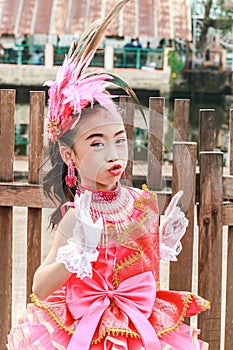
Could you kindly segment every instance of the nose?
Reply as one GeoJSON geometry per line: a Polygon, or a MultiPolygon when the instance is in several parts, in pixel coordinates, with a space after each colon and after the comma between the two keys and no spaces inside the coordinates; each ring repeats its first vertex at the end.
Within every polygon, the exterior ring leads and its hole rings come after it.
{"type": "Polygon", "coordinates": [[[119,156],[115,145],[110,143],[109,143],[106,148],[106,160],[109,162],[113,162],[119,159],[119,156]]]}

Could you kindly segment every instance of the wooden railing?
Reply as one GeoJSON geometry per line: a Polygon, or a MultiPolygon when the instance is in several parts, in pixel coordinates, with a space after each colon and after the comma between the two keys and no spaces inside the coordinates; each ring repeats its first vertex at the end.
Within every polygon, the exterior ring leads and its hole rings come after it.
{"type": "MultiPolygon", "coordinates": [[[[145,179],[150,189],[157,192],[160,210],[163,213],[173,193],[180,189],[184,189],[184,194],[181,204],[189,220],[189,225],[185,236],[182,241],[183,248],[178,261],[170,264],[170,289],[183,290],[192,290],[192,279],[193,261],[198,260],[198,293],[211,302],[211,309],[198,317],[198,325],[201,329],[201,338],[208,342],[211,350],[219,350],[221,339],[221,301],[223,296],[222,287],[222,249],[223,225],[228,226],[228,248],[226,288],[225,337],[224,350],[231,350],[233,345],[233,282],[232,278],[233,266],[233,155],[233,109],[229,114],[229,131],[230,137],[229,152],[229,165],[228,174],[223,173],[223,153],[214,151],[214,110],[200,110],[199,150],[197,155],[197,144],[189,141],[189,100],[175,100],[174,113],[174,133],[172,175],[172,187],[170,191],[164,191],[162,186],[163,168],[163,136],[165,113],[165,100],[161,98],[150,98],[148,153],[148,173],[145,179]],[[196,210],[199,230],[198,259],[193,252],[193,246],[196,210]],[[199,172],[197,166],[197,160],[199,165],[199,172]]],[[[28,183],[14,183],[14,124],[15,90],[0,90],[0,228],[0,264],[1,268],[0,287],[0,304],[1,326],[0,349],[5,349],[6,336],[11,326],[12,300],[12,234],[13,206],[28,207],[27,222],[27,296],[31,291],[32,279],[35,270],[41,262],[41,249],[42,209],[49,205],[43,197],[39,181],[38,169],[41,163],[43,146],[43,128],[45,97],[44,92],[30,92],[30,126],[28,183]]],[[[125,108],[124,119],[129,139],[133,140],[133,132],[134,108],[127,97],[121,97],[121,105],[125,108]]],[[[131,184],[137,180],[132,174],[133,166],[133,141],[129,149],[129,161],[126,173],[126,180],[131,184]]]]}

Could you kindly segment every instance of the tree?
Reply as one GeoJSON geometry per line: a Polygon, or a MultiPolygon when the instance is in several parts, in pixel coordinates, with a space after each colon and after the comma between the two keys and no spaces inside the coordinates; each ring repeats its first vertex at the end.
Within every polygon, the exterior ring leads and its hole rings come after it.
{"type": "Polygon", "coordinates": [[[192,4],[192,8],[193,16],[200,16],[201,20],[200,33],[199,40],[197,40],[197,48],[204,50],[206,45],[208,29],[212,27],[224,34],[232,29],[233,23],[233,4],[229,2],[227,3],[223,0],[204,0],[198,1],[194,0],[192,4]],[[197,5],[201,5],[199,8],[199,13],[197,13],[197,5]]]}

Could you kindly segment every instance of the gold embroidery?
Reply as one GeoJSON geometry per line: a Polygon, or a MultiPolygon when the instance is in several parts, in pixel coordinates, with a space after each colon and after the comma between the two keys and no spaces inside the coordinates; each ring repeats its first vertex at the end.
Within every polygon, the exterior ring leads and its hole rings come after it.
{"type": "Polygon", "coordinates": [[[118,328],[106,328],[98,337],[98,338],[92,340],[91,344],[96,344],[100,342],[104,337],[108,335],[119,336],[126,336],[126,337],[130,336],[136,338],[141,338],[139,334],[131,330],[118,328]]]}
{"type": "Polygon", "coordinates": [[[144,192],[148,192],[149,193],[151,198],[148,199],[152,200],[156,200],[157,199],[157,195],[156,192],[149,190],[148,185],[144,184],[142,185],[142,189],[144,192]]]}
{"type": "Polygon", "coordinates": [[[155,192],[150,192],[146,184],[142,186],[144,192],[149,192],[149,196],[147,198],[140,194],[138,198],[134,200],[134,208],[135,208],[141,211],[141,212],[138,218],[137,218],[136,222],[129,224],[122,232],[118,234],[118,238],[117,239],[118,243],[123,245],[124,242],[127,237],[134,231],[138,229],[143,226],[150,216],[149,211],[149,204],[151,203],[155,204],[157,200],[157,196],[155,192]]]}
{"type": "Polygon", "coordinates": [[[129,234],[134,231],[140,227],[145,223],[149,216],[147,211],[145,209],[145,212],[140,215],[140,216],[135,223],[130,224],[126,229],[122,231],[123,232],[119,234],[117,240],[119,244],[123,244],[125,238],[128,237],[129,234]]]}
{"type": "Polygon", "coordinates": [[[116,263],[116,265],[114,269],[114,275],[113,273],[112,283],[115,289],[116,288],[118,287],[120,282],[119,279],[119,274],[120,270],[121,270],[127,266],[128,266],[136,261],[140,258],[141,258],[143,254],[143,250],[139,247],[137,247],[132,244],[128,244],[127,247],[131,248],[136,250],[136,252],[131,254],[127,257],[126,257],[118,263],[116,263]]]}
{"type": "Polygon", "coordinates": [[[146,192],[149,192],[149,189],[147,184],[143,184],[142,186],[142,190],[146,192]]]}
{"type": "Polygon", "coordinates": [[[34,293],[33,292],[30,296],[31,300],[35,306],[39,307],[39,308],[44,310],[50,318],[51,318],[63,329],[69,334],[73,334],[75,332],[72,329],[64,325],[53,311],[47,306],[41,303],[34,293]]]}
{"type": "Polygon", "coordinates": [[[149,193],[149,197],[144,197],[141,195],[138,199],[134,201],[134,208],[138,210],[143,211],[148,204],[149,202],[157,200],[157,196],[156,193],[149,190],[147,185],[145,184],[142,185],[142,190],[145,192],[149,193]]]}
{"type": "MultiPolygon", "coordinates": [[[[53,311],[47,306],[42,304],[33,292],[30,296],[31,300],[35,306],[36,306],[45,311],[49,317],[55,321],[58,325],[70,335],[74,334],[74,330],[64,325],[53,311]]],[[[117,336],[119,335],[128,337],[129,336],[136,338],[140,338],[140,335],[136,332],[133,331],[129,329],[111,328],[106,328],[98,337],[98,338],[92,340],[91,344],[96,344],[102,340],[106,335],[108,335],[112,334],[113,336],[117,336]]]]}
{"type": "Polygon", "coordinates": [[[204,304],[203,305],[200,301],[199,303],[197,299],[196,301],[197,305],[204,310],[210,309],[210,301],[206,300],[204,300],[204,304]]]}
{"type": "MultiPolygon", "coordinates": [[[[166,333],[174,330],[180,326],[180,325],[183,321],[187,310],[189,305],[193,298],[194,299],[195,299],[198,306],[202,308],[203,311],[210,308],[210,302],[206,300],[204,301],[204,305],[198,302],[198,297],[194,294],[189,294],[185,297],[183,310],[179,319],[176,324],[157,333],[158,337],[162,337],[162,335],[166,333]]],[[[53,311],[47,306],[42,304],[33,292],[30,296],[30,297],[34,305],[45,311],[49,317],[55,321],[59,326],[69,334],[74,334],[74,330],[64,325],[53,311]]],[[[99,342],[103,339],[106,334],[119,335],[119,334],[124,335],[127,337],[129,335],[132,337],[136,337],[140,338],[139,334],[131,330],[111,328],[106,328],[102,334],[96,339],[92,340],[92,343],[95,344],[99,342]]]]}
{"type": "Polygon", "coordinates": [[[182,312],[179,319],[176,324],[175,324],[171,327],[165,329],[157,333],[158,337],[162,337],[162,335],[166,333],[174,330],[180,326],[184,320],[188,307],[192,300],[193,299],[195,299],[198,306],[199,305],[202,309],[203,311],[209,308],[210,308],[210,302],[206,300],[206,304],[205,302],[206,307],[202,305],[200,306],[197,300],[198,300],[198,297],[194,294],[189,294],[185,297],[183,310],[182,312]]]}
{"type": "Polygon", "coordinates": [[[148,199],[146,198],[141,198],[141,197],[137,200],[135,200],[134,204],[134,208],[141,211],[143,210],[148,202],[148,199]]]}

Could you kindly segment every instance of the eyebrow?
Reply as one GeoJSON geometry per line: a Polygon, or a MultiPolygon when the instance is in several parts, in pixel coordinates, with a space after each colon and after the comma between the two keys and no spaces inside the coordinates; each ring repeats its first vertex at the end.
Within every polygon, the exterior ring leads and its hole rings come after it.
{"type": "MultiPolygon", "coordinates": [[[[91,134],[85,139],[88,140],[95,137],[102,137],[106,136],[102,133],[95,133],[91,134]]],[[[123,129],[119,131],[113,136],[115,137],[121,134],[125,133],[127,132],[123,129]]]]}

